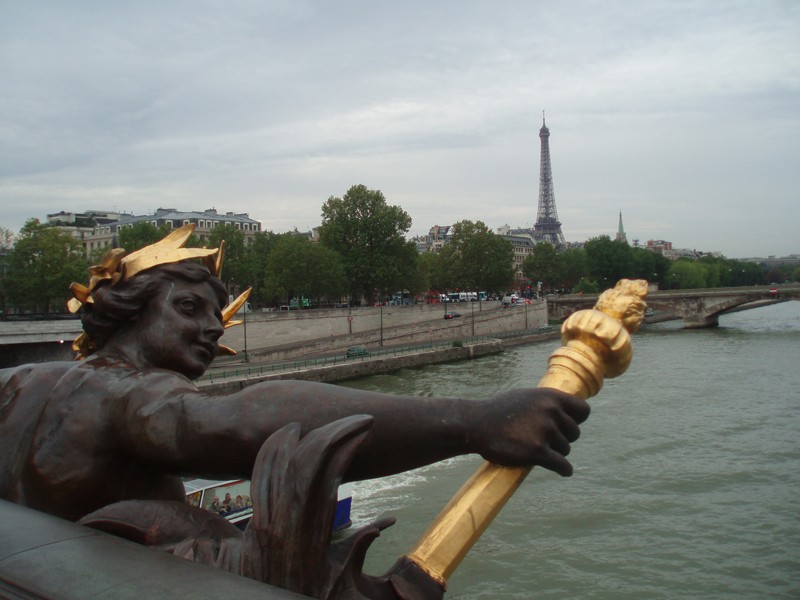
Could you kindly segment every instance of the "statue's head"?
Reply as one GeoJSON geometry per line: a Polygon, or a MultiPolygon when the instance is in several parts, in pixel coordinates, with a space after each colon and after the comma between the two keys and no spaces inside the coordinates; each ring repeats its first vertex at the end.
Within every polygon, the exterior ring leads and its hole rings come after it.
{"type": "Polygon", "coordinates": [[[187,315],[187,330],[194,318],[196,327],[206,328],[201,346],[213,345],[208,362],[219,352],[236,354],[233,350],[217,343],[223,328],[235,324],[229,320],[244,301],[249,290],[226,308],[227,291],[218,277],[222,264],[223,246],[214,249],[183,248],[195,226],[188,225],[173,231],[161,241],[129,254],[121,249],[112,250],[100,264],[90,268],[89,286],[73,283],[71,287],[74,297],[68,305],[72,312],[80,311],[84,332],[72,343],[79,359],[105,348],[119,333],[133,327],[141,331],[141,339],[147,339],[155,352],[173,341],[176,345],[173,351],[177,354],[182,351],[176,331],[170,331],[168,322],[162,333],[163,342],[152,339],[153,328],[145,325],[153,320],[153,312],[172,319],[176,329],[187,315]],[[167,301],[175,303],[177,297],[183,303],[171,306],[172,313],[166,313],[167,301]],[[204,306],[204,313],[198,310],[190,315],[189,309],[204,306]],[[215,321],[210,323],[200,323],[203,319],[215,321]]]}

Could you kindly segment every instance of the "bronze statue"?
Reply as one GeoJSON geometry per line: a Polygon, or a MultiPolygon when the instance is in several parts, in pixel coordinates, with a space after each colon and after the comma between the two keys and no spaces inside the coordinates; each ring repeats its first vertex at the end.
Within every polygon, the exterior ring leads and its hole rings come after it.
{"type": "MultiPolygon", "coordinates": [[[[124,508],[87,519],[121,530],[118,515],[136,513],[137,501],[157,501],[146,510],[155,511],[161,501],[181,503],[182,509],[166,508],[159,521],[166,531],[163,515],[177,509],[184,520],[178,535],[187,538],[186,523],[194,509],[186,504],[181,475],[217,478],[252,478],[261,499],[261,527],[280,527],[280,519],[295,519],[285,532],[294,538],[266,545],[298,557],[298,548],[308,548],[311,524],[326,516],[327,499],[314,500],[311,482],[331,493],[341,480],[359,480],[393,474],[457,455],[476,453],[494,463],[510,466],[540,465],[567,477],[573,470],[566,456],[590,410],[586,401],[551,389],[513,389],[486,401],[445,398],[400,397],[301,381],[263,382],[230,394],[216,395],[200,391],[191,381],[204,372],[220,350],[219,340],[234,311],[226,307],[226,290],[218,278],[223,251],[182,248],[192,229],[183,227],[158,244],[128,255],[117,251],[93,270],[89,287],[73,285],[72,310],[81,309],[85,334],[75,344],[84,361],[28,365],[0,371],[0,498],[76,521],[112,504],[124,508]],[[293,481],[308,493],[300,520],[264,477],[293,481]]],[[[366,547],[356,540],[341,552],[340,570],[351,569],[347,582],[327,580],[296,591],[324,597],[409,597],[426,585],[403,573],[409,565],[397,566],[390,593],[356,581],[366,547]]],[[[179,553],[196,558],[199,541],[210,531],[205,526],[179,553]]],[[[254,528],[236,552],[259,545],[252,538],[268,535],[254,528]]],[[[219,560],[220,540],[232,534],[216,532],[213,562],[219,560]]],[[[371,538],[388,523],[380,523],[360,536],[371,538]]],[[[157,544],[181,546],[174,538],[159,538],[157,544]]],[[[285,574],[272,574],[262,580],[286,580],[285,574]]],[[[302,580],[305,575],[295,573],[289,580],[302,580]]]]}

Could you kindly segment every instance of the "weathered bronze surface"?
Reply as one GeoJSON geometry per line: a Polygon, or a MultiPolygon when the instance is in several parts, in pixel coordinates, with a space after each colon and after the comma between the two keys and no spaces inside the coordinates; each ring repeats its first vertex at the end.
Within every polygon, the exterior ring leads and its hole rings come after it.
{"type": "Polygon", "coordinates": [[[387,521],[368,526],[340,543],[331,544],[332,510],[336,487],[341,482],[388,475],[461,454],[478,453],[493,463],[519,467],[540,465],[566,476],[573,471],[566,457],[589,411],[587,403],[553,389],[513,389],[483,402],[453,398],[399,397],[300,381],[263,382],[226,395],[202,393],[191,381],[204,372],[219,350],[219,340],[236,308],[226,307],[227,293],[219,279],[220,251],[184,254],[185,230],[164,244],[128,256],[116,252],[93,271],[89,286],[73,286],[88,342],[79,347],[86,360],[28,365],[0,371],[0,498],[51,514],[86,523],[312,596],[346,598],[435,598],[444,588],[405,558],[378,579],[360,573],[365,552],[387,521]],[[244,537],[186,505],[181,477],[185,475],[218,478],[251,478],[259,510],[244,537]]]}
{"type": "MultiPolygon", "coordinates": [[[[647,282],[642,280],[621,280],[614,289],[608,290],[601,295],[594,309],[576,312],[565,321],[562,327],[562,347],[556,350],[550,358],[547,372],[539,383],[539,387],[555,389],[572,394],[585,400],[596,394],[602,386],[604,378],[618,376],[626,370],[632,357],[630,333],[636,331],[641,323],[646,306],[643,300],[647,292],[647,282]]],[[[531,467],[511,468],[485,463],[460,489],[409,553],[408,558],[444,586],[447,580],[467,553],[529,473],[531,467]]]]}

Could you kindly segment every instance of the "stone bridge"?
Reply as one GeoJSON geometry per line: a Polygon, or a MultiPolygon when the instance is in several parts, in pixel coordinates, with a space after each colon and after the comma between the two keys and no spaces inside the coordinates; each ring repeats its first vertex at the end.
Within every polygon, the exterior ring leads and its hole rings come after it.
{"type": "MultiPolygon", "coordinates": [[[[800,285],[790,285],[700,289],[671,290],[650,292],[646,299],[648,307],[659,313],[652,320],[682,319],[686,328],[717,327],[721,314],[794,300],[800,300],[800,285]]],[[[592,307],[597,299],[596,295],[579,296],[571,295],[562,297],[548,297],[548,319],[563,319],[574,311],[592,307]]]]}

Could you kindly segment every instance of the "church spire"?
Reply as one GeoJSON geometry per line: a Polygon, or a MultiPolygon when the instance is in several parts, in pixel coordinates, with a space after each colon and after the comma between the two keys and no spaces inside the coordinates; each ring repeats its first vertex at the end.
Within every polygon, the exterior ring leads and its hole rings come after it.
{"type": "Polygon", "coordinates": [[[627,238],[623,227],[622,214],[620,210],[619,215],[619,220],[618,229],[615,240],[623,242],[627,244],[627,238]]]}

